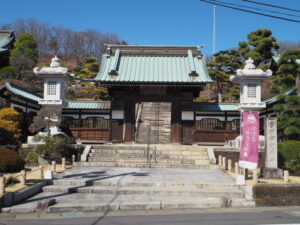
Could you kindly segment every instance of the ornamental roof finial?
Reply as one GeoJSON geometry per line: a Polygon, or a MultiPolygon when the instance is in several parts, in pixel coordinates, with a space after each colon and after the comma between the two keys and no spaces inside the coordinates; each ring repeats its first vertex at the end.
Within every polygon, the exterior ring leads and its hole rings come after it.
{"type": "Polygon", "coordinates": [[[245,67],[243,68],[246,69],[254,69],[257,67],[254,65],[254,61],[253,58],[252,60],[250,56],[249,59],[245,61],[246,63],[245,67]]]}
{"type": "Polygon", "coordinates": [[[59,59],[55,54],[55,57],[51,59],[51,62],[50,67],[53,67],[51,68],[56,67],[60,67],[59,59]]]}

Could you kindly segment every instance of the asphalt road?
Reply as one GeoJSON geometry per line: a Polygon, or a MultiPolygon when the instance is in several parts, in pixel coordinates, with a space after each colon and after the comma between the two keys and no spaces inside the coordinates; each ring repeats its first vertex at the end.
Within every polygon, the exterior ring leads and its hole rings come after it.
{"type": "Polygon", "coordinates": [[[77,213],[68,213],[60,215],[60,218],[50,219],[38,219],[38,217],[31,219],[22,219],[22,217],[17,217],[13,220],[9,221],[2,217],[0,220],[0,225],[101,225],[168,225],[200,225],[204,224],[213,225],[254,225],[277,224],[296,224],[300,225],[300,207],[292,210],[284,210],[266,211],[259,209],[249,212],[217,212],[182,214],[172,214],[172,212],[156,212],[156,214],[162,213],[166,215],[155,215],[151,212],[152,215],[146,215],[147,213],[143,215],[135,215],[109,216],[105,215],[98,217],[83,217],[87,215],[77,213]]]}

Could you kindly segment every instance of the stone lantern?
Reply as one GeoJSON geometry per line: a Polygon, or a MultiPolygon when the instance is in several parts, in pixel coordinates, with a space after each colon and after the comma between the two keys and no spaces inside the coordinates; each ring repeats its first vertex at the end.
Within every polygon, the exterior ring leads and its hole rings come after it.
{"type": "MultiPolygon", "coordinates": [[[[40,69],[36,67],[33,71],[38,76],[43,79],[44,83],[44,95],[42,99],[37,102],[44,107],[54,107],[58,109],[58,110],[62,110],[65,103],[64,101],[65,91],[65,80],[69,77],[67,68],[60,66],[59,59],[56,55],[51,61],[50,67],[44,67],[40,69]]],[[[56,126],[50,128],[50,133],[53,134],[60,132],[60,129],[56,126]]],[[[50,118],[54,122],[59,122],[62,120],[58,116],[54,116],[50,118]]]]}
{"type": "Polygon", "coordinates": [[[260,69],[256,69],[255,65],[252,63],[254,62],[250,57],[246,62],[244,69],[238,69],[236,75],[232,75],[230,78],[231,81],[236,84],[240,84],[240,103],[237,108],[241,111],[259,111],[265,108],[266,104],[263,102],[261,102],[261,85],[262,81],[266,79],[272,75],[272,71],[268,70],[265,72],[260,69]]]}
{"type": "Polygon", "coordinates": [[[38,76],[44,80],[44,94],[43,99],[39,100],[39,104],[44,105],[52,105],[61,106],[64,104],[65,86],[65,80],[68,76],[68,69],[60,66],[59,59],[56,55],[51,61],[50,67],[44,67],[40,69],[36,67],[35,69],[34,67],[34,73],[38,76]]]}

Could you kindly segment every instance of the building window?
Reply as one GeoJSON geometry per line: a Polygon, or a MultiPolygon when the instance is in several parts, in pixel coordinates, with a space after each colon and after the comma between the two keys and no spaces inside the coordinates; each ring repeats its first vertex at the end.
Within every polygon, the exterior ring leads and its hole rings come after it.
{"type": "Polygon", "coordinates": [[[55,81],[49,81],[48,84],[48,93],[46,94],[51,95],[56,95],[56,86],[57,82],[55,81]]]}
{"type": "Polygon", "coordinates": [[[256,98],[256,84],[248,84],[248,98],[256,98]]]}

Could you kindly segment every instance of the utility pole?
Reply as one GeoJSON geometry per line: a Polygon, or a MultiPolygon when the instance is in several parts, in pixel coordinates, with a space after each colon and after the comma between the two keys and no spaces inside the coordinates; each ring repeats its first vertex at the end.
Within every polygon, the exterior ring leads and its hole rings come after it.
{"type": "MultiPolygon", "coordinates": [[[[213,53],[212,51],[213,55],[213,60],[215,60],[214,53],[215,55],[216,49],[216,6],[213,6],[213,53]]],[[[218,76],[215,77],[217,84],[217,94],[218,102],[222,102],[222,96],[220,86],[219,80],[218,76]]]]}
{"type": "MultiPolygon", "coordinates": [[[[216,42],[216,6],[213,6],[213,53],[212,51],[213,55],[215,54],[216,42]]],[[[214,60],[214,55],[213,58],[214,60]]]]}

